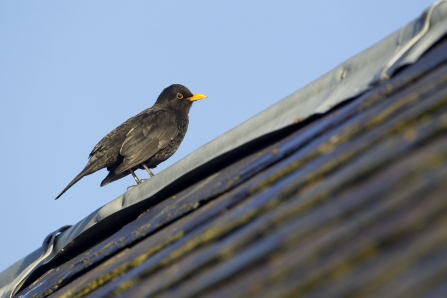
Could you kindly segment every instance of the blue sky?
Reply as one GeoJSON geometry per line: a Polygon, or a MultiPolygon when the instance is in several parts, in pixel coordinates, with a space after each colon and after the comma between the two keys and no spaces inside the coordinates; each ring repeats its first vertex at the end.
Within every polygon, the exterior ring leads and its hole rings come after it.
{"type": "MultiPolygon", "coordinates": [[[[435,1],[426,0],[354,1],[174,1],[55,1],[0,1],[0,154],[2,158],[1,184],[0,233],[2,248],[0,271],[39,247],[47,234],[64,225],[74,224],[95,210],[123,193],[134,180],[129,176],[102,188],[98,186],[106,174],[104,170],[83,178],[57,201],[53,199],[84,167],[91,149],[104,135],[130,117],[151,106],[163,88],[175,83],[183,84],[193,92],[207,94],[209,98],[194,104],[190,113],[190,125],[185,139],[175,155],[155,169],[156,174],[203,145],[326,73],[339,64],[384,38],[416,18],[435,1]]],[[[146,178],[146,172],[138,171],[139,178],[146,178]]]]}

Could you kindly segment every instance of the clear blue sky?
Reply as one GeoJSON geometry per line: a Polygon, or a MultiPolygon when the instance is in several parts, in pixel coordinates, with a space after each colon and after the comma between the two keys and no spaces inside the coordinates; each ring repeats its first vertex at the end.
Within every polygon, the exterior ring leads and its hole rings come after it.
{"type": "MultiPolygon", "coordinates": [[[[47,234],[66,224],[74,224],[95,210],[123,193],[134,182],[130,176],[104,187],[98,187],[107,172],[103,170],[82,179],[57,201],[53,199],[85,166],[89,152],[104,135],[130,117],[151,106],[162,89],[173,83],[185,84],[192,92],[208,94],[209,98],[193,105],[190,115],[190,125],[185,139],[175,155],[155,169],[155,174],[198,148],[329,71],[334,67],[382,39],[416,18],[435,1],[428,0],[322,1],[124,1],[22,1],[0,1],[0,154],[2,158],[0,216],[0,236],[1,242],[0,271],[39,247],[47,234]]],[[[140,178],[146,178],[146,172],[138,171],[140,178]]]]}

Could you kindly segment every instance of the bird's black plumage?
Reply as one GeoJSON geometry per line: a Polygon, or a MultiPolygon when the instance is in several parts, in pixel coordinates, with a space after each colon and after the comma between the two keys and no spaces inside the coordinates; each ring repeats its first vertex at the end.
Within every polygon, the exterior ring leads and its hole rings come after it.
{"type": "Polygon", "coordinates": [[[139,168],[143,169],[144,165],[148,168],[153,168],[173,155],[180,145],[186,133],[189,121],[188,113],[194,101],[207,97],[200,94],[193,95],[185,86],[174,84],[164,89],[153,106],[126,121],[106,135],[93,149],[89,156],[89,161],[85,167],[64,189],[56,198],[57,199],[72,186],[82,178],[106,167],[110,174],[101,182],[102,186],[126,176],[139,168]]]}

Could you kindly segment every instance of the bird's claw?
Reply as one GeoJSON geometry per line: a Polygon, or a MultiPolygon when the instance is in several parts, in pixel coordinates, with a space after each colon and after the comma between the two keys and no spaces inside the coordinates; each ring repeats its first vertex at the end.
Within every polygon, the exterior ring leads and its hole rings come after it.
{"type": "MultiPolygon", "coordinates": [[[[127,190],[129,190],[134,188],[138,185],[132,185],[128,187],[127,186],[127,190]]],[[[143,179],[139,179],[140,183],[142,183],[148,180],[150,180],[145,178],[143,179]]]]}

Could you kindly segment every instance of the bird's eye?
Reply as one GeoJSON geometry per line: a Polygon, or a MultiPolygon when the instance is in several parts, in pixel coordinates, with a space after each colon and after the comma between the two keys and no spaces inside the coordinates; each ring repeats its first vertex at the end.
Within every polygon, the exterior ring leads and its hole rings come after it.
{"type": "Polygon", "coordinates": [[[177,93],[176,97],[178,97],[176,98],[180,100],[183,99],[183,94],[179,93],[177,93]]]}

